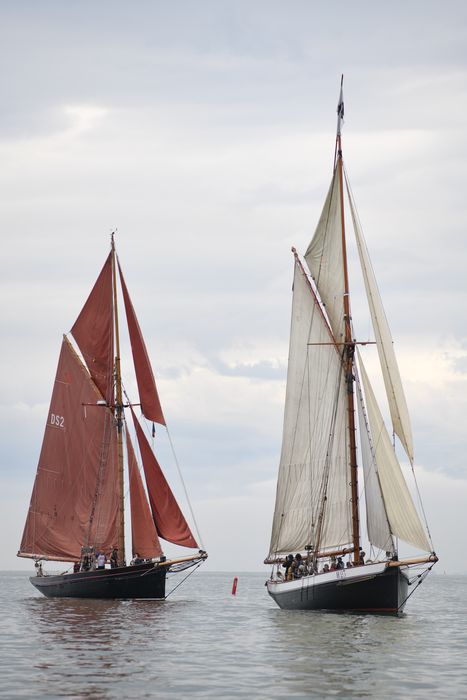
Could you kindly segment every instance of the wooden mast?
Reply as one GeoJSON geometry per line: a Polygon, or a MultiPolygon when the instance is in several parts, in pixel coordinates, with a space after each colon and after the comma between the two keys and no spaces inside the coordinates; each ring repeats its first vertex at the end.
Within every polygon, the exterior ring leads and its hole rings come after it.
{"type": "Polygon", "coordinates": [[[125,561],[124,516],[124,475],[123,452],[123,412],[122,389],[120,361],[120,353],[119,330],[117,298],[116,263],[116,254],[114,240],[114,234],[112,231],[111,239],[112,261],[113,297],[114,313],[115,335],[115,405],[114,412],[117,428],[117,453],[118,475],[119,515],[118,545],[118,565],[124,565],[125,561]]]}
{"type": "Polygon", "coordinates": [[[343,190],[344,192],[342,151],[341,138],[341,124],[344,114],[343,91],[343,75],[342,75],[339,101],[337,111],[338,115],[336,145],[336,159],[335,166],[338,170],[338,174],[340,190],[340,208],[341,216],[344,283],[344,295],[343,299],[344,313],[345,339],[343,361],[347,387],[347,403],[349,438],[351,489],[352,521],[352,538],[354,550],[353,556],[355,565],[359,562],[360,532],[358,498],[358,472],[356,442],[355,410],[354,401],[354,360],[355,344],[352,335],[347,257],[343,190]]]}

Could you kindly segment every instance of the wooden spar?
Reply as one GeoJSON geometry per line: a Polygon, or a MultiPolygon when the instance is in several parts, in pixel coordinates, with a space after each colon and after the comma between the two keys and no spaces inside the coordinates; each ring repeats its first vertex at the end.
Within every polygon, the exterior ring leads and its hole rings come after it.
{"type": "Polygon", "coordinates": [[[405,560],[401,560],[393,561],[388,562],[388,567],[400,567],[410,565],[420,564],[427,563],[437,563],[438,559],[437,555],[434,553],[428,556],[414,558],[405,560]]]}
{"type": "MultiPolygon", "coordinates": [[[[342,151],[340,121],[340,110],[341,104],[339,100],[338,111],[338,127],[336,139],[336,146],[337,158],[336,165],[338,172],[340,191],[340,201],[342,236],[343,269],[344,277],[344,295],[343,299],[346,349],[344,356],[344,368],[347,386],[347,399],[349,440],[351,491],[352,519],[352,536],[354,548],[354,563],[359,564],[360,529],[358,505],[358,473],[354,397],[354,375],[353,370],[355,345],[352,336],[349,289],[344,208],[342,151]]],[[[343,75],[342,75],[340,96],[342,96],[343,75]]]]}
{"type": "Polygon", "coordinates": [[[161,562],[154,562],[155,567],[161,567],[170,566],[174,564],[182,563],[186,562],[199,560],[204,561],[208,556],[206,552],[200,552],[199,554],[182,557],[172,559],[161,562]]]}
{"type": "Polygon", "coordinates": [[[119,517],[118,546],[118,566],[124,565],[125,561],[124,516],[124,475],[123,452],[123,409],[120,358],[119,324],[118,319],[117,292],[116,269],[116,256],[114,240],[114,233],[112,233],[111,239],[112,261],[113,295],[115,334],[115,406],[114,411],[117,427],[117,453],[118,475],[119,517]]]}

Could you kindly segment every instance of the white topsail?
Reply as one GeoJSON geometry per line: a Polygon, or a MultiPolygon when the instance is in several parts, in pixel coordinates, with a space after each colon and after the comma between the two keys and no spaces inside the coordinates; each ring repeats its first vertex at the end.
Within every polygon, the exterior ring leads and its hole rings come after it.
{"type": "Polygon", "coordinates": [[[343,298],[345,289],[342,235],[342,223],[340,211],[340,187],[338,173],[336,167],[316,230],[304,256],[317,287],[332,329],[336,341],[341,343],[344,339],[344,313],[343,298]]]}
{"type": "Polygon", "coordinates": [[[292,316],[282,449],[279,470],[275,509],[269,556],[302,550],[308,545],[315,546],[321,511],[323,516],[319,544],[321,548],[343,545],[352,541],[351,524],[346,388],[338,346],[334,345],[332,334],[301,265],[296,260],[295,267],[292,316]]]}
{"type": "MultiPolygon", "coordinates": [[[[376,469],[382,498],[390,528],[392,534],[423,551],[431,551],[430,545],[414,505],[392,445],[373,391],[362,361],[359,355],[359,365],[369,424],[373,454],[376,469]]],[[[380,496],[373,497],[373,489],[370,481],[370,490],[366,493],[366,497],[371,499],[375,498],[371,505],[375,513],[374,519],[369,522],[368,527],[369,533],[377,530],[377,519],[381,520],[383,516],[378,510],[378,506],[381,502],[380,496]]],[[[381,546],[381,542],[373,541],[374,545],[381,546]]]]}
{"type": "Polygon", "coordinates": [[[398,436],[412,464],[414,459],[413,441],[409,414],[390,331],[379,292],[374,273],[352,199],[347,186],[358,251],[376,340],[391,416],[394,431],[398,436]]]}

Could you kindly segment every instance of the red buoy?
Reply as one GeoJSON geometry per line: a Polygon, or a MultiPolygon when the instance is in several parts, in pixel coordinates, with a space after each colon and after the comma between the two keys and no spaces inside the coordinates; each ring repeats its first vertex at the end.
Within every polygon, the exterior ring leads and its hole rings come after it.
{"type": "Polygon", "coordinates": [[[232,595],[236,595],[238,579],[237,577],[234,577],[233,581],[232,590],[232,595]]]}

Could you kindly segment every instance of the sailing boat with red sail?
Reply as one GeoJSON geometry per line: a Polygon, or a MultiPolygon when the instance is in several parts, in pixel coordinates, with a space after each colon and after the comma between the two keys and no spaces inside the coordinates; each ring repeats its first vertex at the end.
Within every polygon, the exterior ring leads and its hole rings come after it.
{"type": "Polygon", "coordinates": [[[135,407],[139,405],[143,418],[163,426],[166,424],[145,343],[125,282],[112,235],[111,250],[92,290],[70,332],[78,350],[64,334],[31,501],[18,556],[32,558],[36,563],[37,575],[30,578],[32,584],[47,597],[120,598],[165,598],[166,573],[198,565],[207,558],[206,552],[200,548],[175,498],[135,412],[135,407]],[[118,304],[118,278],[123,298],[139,396],[139,404],[131,404],[124,395],[121,376],[118,304]],[[129,566],[126,562],[124,509],[125,463],[128,469],[133,560],[129,566]],[[73,572],[54,575],[43,573],[42,561],[47,560],[74,563],[73,572]],[[198,552],[169,560],[164,556],[160,539],[198,552]],[[145,488],[125,416],[125,409],[129,409],[135,431],[146,484],[145,488]]]}

